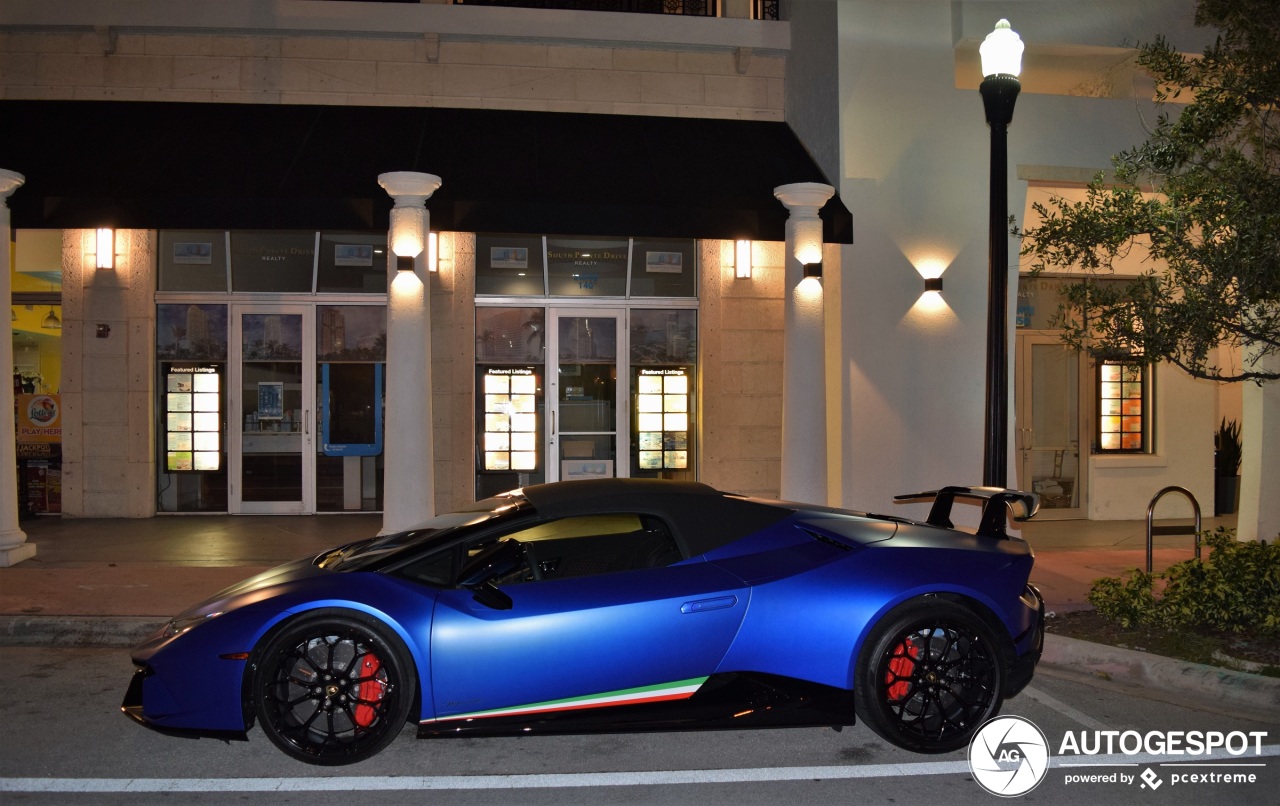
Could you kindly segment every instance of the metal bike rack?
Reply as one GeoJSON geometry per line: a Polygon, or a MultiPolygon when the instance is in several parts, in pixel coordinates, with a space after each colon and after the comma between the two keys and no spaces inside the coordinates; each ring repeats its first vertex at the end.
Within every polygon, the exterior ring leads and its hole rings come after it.
{"type": "Polygon", "coordinates": [[[1181,493],[1189,500],[1193,507],[1195,520],[1194,531],[1189,533],[1194,534],[1194,555],[1197,560],[1201,558],[1200,534],[1201,530],[1201,511],[1198,502],[1192,493],[1184,487],[1178,486],[1168,486],[1159,491],[1151,500],[1147,509],[1146,520],[1146,573],[1151,574],[1153,562],[1153,535],[1158,534],[1164,535],[1181,534],[1188,534],[1185,526],[1165,526],[1157,527],[1153,526],[1154,510],[1157,503],[1164,495],[1173,492],[1181,493]]]}

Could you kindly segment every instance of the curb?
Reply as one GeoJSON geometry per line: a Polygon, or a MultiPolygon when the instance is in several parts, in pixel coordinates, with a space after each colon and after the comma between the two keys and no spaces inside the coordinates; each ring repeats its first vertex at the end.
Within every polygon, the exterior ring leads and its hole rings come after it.
{"type": "Polygon", "coordinates": [[[1127,683],[1170,693],[1182,693],[1196,698],[1200,703],[1231,711],[1256,721],[1280,723],[1280,679],[1164,657],[1134,650],[1094,643],[1049,633],[1046,637],[1041,663],[1065,672],[1082,673],[1108,680],[1127,683]]]}
{"type": "Polygon", "coordinates": [[[133,647],[167,621],[167,617],[73,616],[0,615],[0,645],[10,646],[81,647],[133,647]]]}

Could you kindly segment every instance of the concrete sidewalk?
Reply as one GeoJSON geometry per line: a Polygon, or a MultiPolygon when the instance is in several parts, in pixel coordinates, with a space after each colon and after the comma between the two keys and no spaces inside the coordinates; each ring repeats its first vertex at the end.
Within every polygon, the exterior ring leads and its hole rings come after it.
{"type": "MultiPolygon", "coordinates": [[[[234,583],[280,563],[378,533],[382,524],[381,514],[310,516],[160,516],[148,519],[66,519],[47,517],[22,522],[22,527],[38,550],[35,557],[14,567],[0,569],[0,644],[131,646],[174,614],[234,583]]],[[[1043,665],[1169,691],[1183,691],[1211,707],[1280,722],[1280,680],[1181,662],[1049,635],[1043,665]]],[[[1055,614],[1088,607],[1085,597],[1093,580],[1145,565],[1146,525],[1141,521],[1043,521],[1023,523],[1022,534],[1037,552],[1032,580],[1045,595],[1047,611],[1055,614]]],[[[1153,555],[1156,570],[1193,556],[1190,534],[1155,537],[1153,555]]],[[[1235,525],[1232,518],[1204,519],[1202,529],[1235,525]]]]}
{"type": "MultiPolygon", "coordinates": [[[[275,565],[378,533],[382,525],[381,514],[298,516],[159,516],[147,519],[67,519],[43,517],[22,522],[29,541],[37,546],[36,557],[10,568],[0,569],[0,616],[123,617],[163,620],[224,587],[275,565]]],[[[1043,591],[1048,610],[1060,612],[1089,607],[1085,599],[1091,580],[1145,565],[1145,523],[1136,521],[1044,521],[1023,523],[1023,535],[1037,552],[1032,581],[1043,591]]],[[[1193,539],[1189,534],[1155,538],[1155,567],[1159,569],[1192,556],[1193,539]]],[[[1201,527],[1234,526],[1234,517],[1205,520],[1201,527]]]]}

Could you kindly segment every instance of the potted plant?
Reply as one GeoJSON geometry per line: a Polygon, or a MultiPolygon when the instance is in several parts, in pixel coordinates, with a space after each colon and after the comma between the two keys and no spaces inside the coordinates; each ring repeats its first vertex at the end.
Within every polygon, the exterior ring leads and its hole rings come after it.
{"type": "Polygon", "coordinates": [[[1214,511],[1215,515],[1231,514],[1237,511],[1239,492],[1239,472],[1242,454],[1241,429],[1235,420],[1227,421],[1224,416],[1216,437],[1215,466],[1215,498],[1214,511]]]}

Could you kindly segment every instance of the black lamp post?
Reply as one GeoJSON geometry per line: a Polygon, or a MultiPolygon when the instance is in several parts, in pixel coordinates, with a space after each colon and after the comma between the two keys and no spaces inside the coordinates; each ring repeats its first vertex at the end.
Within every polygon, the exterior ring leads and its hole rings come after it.
{"type": "Polygon", "coordinates": [[[984,79],[980,87],[990,133],[989,276],[983,479],[984,486],[1006,487],[1008,456],[1008,348],[1007,317],[1008,267],[1007,133],[1020,87],[1019,79],[1023,44],[1006,19],[1001,19],[984,41],[980,49],[984,79]]]}

